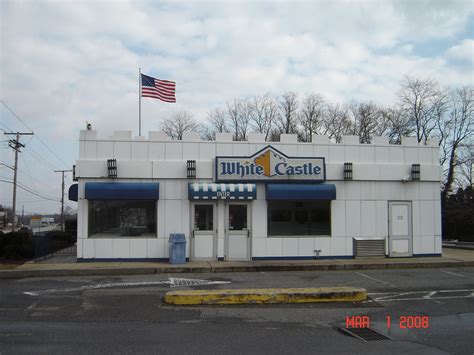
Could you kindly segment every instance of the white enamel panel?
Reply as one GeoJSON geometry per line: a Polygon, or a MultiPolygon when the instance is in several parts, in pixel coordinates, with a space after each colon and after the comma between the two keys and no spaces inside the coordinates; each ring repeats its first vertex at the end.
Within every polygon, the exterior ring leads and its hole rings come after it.
{"type": "Polygon", "coordinates": [[[132,152],[131,156],[133,160],[148,160],[148,142],[144,141],[145,142],[132,142],[131,144],[131,148],[132,152]]]}
{"type": "Polygon", "coordinates": [[[165,144],[165,156],[167,160],[178,160],[183,163],[183,150],[182,143],[180,142],[169,142],[165,144]]]}
{"type": "Polygon", "coordinates": [[[127,239],[116,238],[118,239],[113,239],[113,257],[116,258],[129,258],[130,256],[130,239],[126,238],[127,239]]]}
{"type": "Polygon", "coordinates": [[[146,258],[147,256],[147,239],[133,239],[131,240],[130,241],[130,257],[133,258],[146,258]]]}
{"type": "Polygon", "coordinates": [[[283,238],[282,243],[282,245],[283,255],[288,256],[298,256],[298,240],[303,238],[283,238]]]}
{"type": "Polygon", "coordinates": [[[112,258],[113,256],[113,239],[104,239],[96,238],[98,239],[94,239],[95,249],[95,257],[98,258],[112,258]]]}
{"type": "Polygon", "coordinates": [[[334,237],[341,237],[345,236],[346,230],[345,226],[346,222],[346,205],[345,201],[341,200],[335,200],[331,202],[331,235],[334,237]]]}
{"type": "Polygon", "coordinates": [[[361,234],[361,218],[360,211],[361,205],[360,201],[346,201],[346,237],[359,237],[361,234]]]}
{"type": "Polygon", "coordinates": [[[362,163],[371,164],[375,163],[375,147],[371,145],[361,145],[359,149],[360,149],[359,156],[359,163],[362,163]]]}
{"type": "Polygon", "coordinates": [[[111,141],[97,141],[97,159],[109,159],[114,157],[114,143],[111,141]]]}
{"type": "Polygon", "coordinates": [[[266,246],[267,256],[282,256],[282,238],[267,238],[266,246]]]}
{"type": "Polygon", "coordinates": [[[131,156],[131,142],[115,141],[114,144],[114,157],[118,160],[130,160],[131,156]]]}
{"type": "Polygon", "coordinates": [[[366,237],[376,237],[376,201],[361,201],[361,236],[366,237]]]}
{"type": "Polygon", "coordinates": [[[85,141],[84,150],[84,159],[96,159],[97,155],[97,145],[96,141],[85,141]]]}
{"type": "Polygon", "coordinates": [[[315,243],[314,238],[299,238],[298,245],[298,255],[301,256],[315,256],[315,252],[313,251],[317,248],[315,248],[315,243]]]}

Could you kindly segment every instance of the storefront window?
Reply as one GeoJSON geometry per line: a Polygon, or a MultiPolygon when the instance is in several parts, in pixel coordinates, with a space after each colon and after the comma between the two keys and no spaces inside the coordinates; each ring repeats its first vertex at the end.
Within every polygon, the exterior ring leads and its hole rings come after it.
{"type": "Polygon", "coordinates": [[[313,235],[331,235],[330,226],[330,201],[268,201],[268,236],[290,236],[313,235]]]}
{"type": "Polygon", "coordinates": [[[213,230],[213,205],[196,204],[194,209],[195,213],[194,224],[194,230],[207,231],[213,230]]]}
{"type": "Polygon", "coordinates": [[[157,228],[156,216],[157,206],[156,201],[146,200],[89,200],[89,236],[94,237],[110,236],[117,237],[155,237],[157,228]]]}

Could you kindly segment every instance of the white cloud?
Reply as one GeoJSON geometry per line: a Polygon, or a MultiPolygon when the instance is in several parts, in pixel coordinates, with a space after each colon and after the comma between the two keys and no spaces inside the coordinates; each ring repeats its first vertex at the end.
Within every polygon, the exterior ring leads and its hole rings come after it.
{"type": "Polygon", "coordinates": [[[471,63],[471,69],[474,62],[474,39],[465,39],[460,43],[449,48],[445,53],[446,57],[452,59],[461,61],[465,61],[471,63]]]}

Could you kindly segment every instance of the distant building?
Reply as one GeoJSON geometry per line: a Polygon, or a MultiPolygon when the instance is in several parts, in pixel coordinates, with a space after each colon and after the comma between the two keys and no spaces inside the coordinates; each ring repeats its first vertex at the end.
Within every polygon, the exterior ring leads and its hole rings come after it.
{"type": "Polygon", "coordinates": [[[7,212],[5,211],[0,211],[0,228],[2,228],[6,227],[7,223],[7,212]]]}
{"type": "Polygon", "coordinates": [[[232,134],[217,134],[216,141],[201,141],[196,133],[185,134],[182,141],[170,140],[159,132],[150,132],[149,136],[132,139],[130,131],[119,131],[109,138],[98,138],[95,130],[80,131],[80,150],[75,172],[79,183],[70,187],[70,199],[78,201],[78,259],[133,259],[168,260],[168,239],[171,233],[184,233],[187,241],[187,257],[191,260],[237,260],[347,258],[369,255],[385,255],[390,257],[441,256],[441,213],[439,188],[441,177],[438,142],[421,145],[413,138],[403,138],[401,145],[390,145],[386,137],[374,137],[373,144],[360,144],[357,136],[345,136],[340,144],[330,143],[327,136],[313,136],[312,143],[298,143],[296,135],[281,135],[280,142],[266,142],[262,134],[250,134],[246,142],[232,142],[232,134]]]}

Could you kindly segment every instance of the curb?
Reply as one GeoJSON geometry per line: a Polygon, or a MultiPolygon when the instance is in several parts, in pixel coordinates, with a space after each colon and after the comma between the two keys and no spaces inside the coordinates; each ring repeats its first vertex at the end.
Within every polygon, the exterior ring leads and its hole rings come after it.
{"type": "Polygon", "coordinates": [[[357,302],[367,300],[367,292],[364,288],[344,287],[322,287],[320,288],[279,288],[257,289],[233,289],[211,290],[187,290],[167,292],[164,297],[165,304],[174,305],[217,305],[258,304],[276,304],[299,303],[341,302],[357,302]]]}
{"type": "Polygon", "coordinates": [[[457,249],[468,250],[474,251],[474,247],[473,245],[469,246],[459,245],[444,245],[443,243],[442,247],[445,248],[457,249]]]}
{"type": "Polygon", "coordinates": [[[47,270],[43,269],[29,270],[0,270],[0,279],[13,279],[35,277],[52,277],[75,276],[107,276],[142,275],[160,273],[199,273],[251,272],[274,271],[333,271],[356,270],[395,269],[428,268],[474,267],[474,260],[472,261],[425,262],[385,263],[363,264],[300,264],[262,265],[216,266],[200,267],[184,266],[175,266],[128,268],[94,268],[72,269],[51,269],[47,270]]]}

